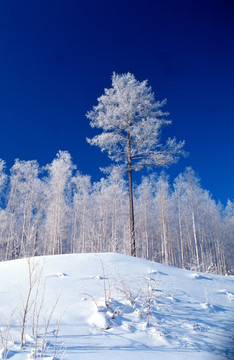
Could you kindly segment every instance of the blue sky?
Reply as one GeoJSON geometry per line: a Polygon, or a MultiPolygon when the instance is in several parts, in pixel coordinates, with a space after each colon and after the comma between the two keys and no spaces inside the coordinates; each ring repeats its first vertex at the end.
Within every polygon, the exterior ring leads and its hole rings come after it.
{"type": "Polygon", "coordinates": [[[163,137],[173,136],[186,141],[186,150],[190,153],[189,157],[172,166],[168,172],[173,178],[190,165],[201,177],[203,187],[210,191],[215,199],[226,203],[228,198],[234,199],[234,157],[234,125],[233,121],[234,107],[234,70],[234,3],[230,0],[160,0],[118,0],[114,1],[96,0],[0,0],[0,157],[6,161],[8,168],[12,166],[16,157],[22,160],[37,159],[41,165],[51,162],[59,150],[68,150],[82,173],[91,175],[96,182],[102,175],[98,168],[109,163],[107,156],[100,153],[99,149],[88,145],[85,138],[94,136],[97,130],[91,129],[85,115],[96,103],[104,88],[111,86],[111,76],[114,71],[118,73],[132,72],[139,81],[148,79],[158,100],[168,99],[165,110],[169,111],[173,124],[164,129],[163,137]]]}

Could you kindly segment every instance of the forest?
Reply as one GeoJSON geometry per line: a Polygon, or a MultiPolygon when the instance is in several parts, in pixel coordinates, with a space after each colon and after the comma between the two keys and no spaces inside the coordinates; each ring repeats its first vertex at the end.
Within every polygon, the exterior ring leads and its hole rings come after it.
{"type": "MultiPolygon", "coordinates": [[[[130,254],[128,198],[128,185],[124,174],[114,169],[97,182],[92,182],[91,177],[80,173],[72,161],[71,155],[66,151],[59,151],[55,159],[48,165],[41,168],[36,160],[24,161],[17,159],[11,169],[7,170],[4,160],[0,160],[0,195],[1,199],[0,218],[0,261],[32,256],[72,253],[95,252],[113,252],[130,254]]],[[[150,174],[142,177],[141,181],[133,186],[135,221],[136,256],[178,267],[221,274],[229,274],[233,271],[232,244],[234,236],[234,203],[229,200],[225,206],[214,200],[209,192],[201,187],[199,176],[190,168],[186,168],[184,172],[179,174],[172,183],[165,172],[150,174]]]]}

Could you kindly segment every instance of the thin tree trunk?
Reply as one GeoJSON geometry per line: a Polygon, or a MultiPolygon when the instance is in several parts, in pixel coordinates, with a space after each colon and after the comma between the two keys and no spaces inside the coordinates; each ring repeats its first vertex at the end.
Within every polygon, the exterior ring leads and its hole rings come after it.
{"type": "Polygon", "coordinates": [[[136,256],[135,234],[134,215],[133,197],[132,180],[132,173],[131,154],[131,149],[130,134],[128,133],[127,141],[128,149],[128,173],[129,193],[129,207],[130,235],[130,252],[131,256],[136,256]]]}
{"type": "Polygon", "coordinates": [[[144,234],[145,242],[144,240],[145,244],[145,254],[143,255],[142,253],[142,258],[145,255],[145,258],[148,259],[149,259],[149,244],[148,227],[148,223],[149,225],[147,214],[146,204],[144,204],[144,234]]]}
{"type": "Polygon", "coordinates": [[[178,197],[178,209],[179,225],[179,230],[180,242],[180,246],[181,254],[180,252],[181,258],[181,266],[183,269],[185,265],[184,260],[184,247],[183,234],[182,227],[181,210],[181,201],[178,197]]]}
{"type": "Polygon", "coordinates": [[[198,271],[200,270],[200,266],[199,255],[198,244],[197,233],[195,221],[195,216],[193,208],[192,211],[192,218],[193,234],[195,244],[196,258],[197,263],[198,271]]]}

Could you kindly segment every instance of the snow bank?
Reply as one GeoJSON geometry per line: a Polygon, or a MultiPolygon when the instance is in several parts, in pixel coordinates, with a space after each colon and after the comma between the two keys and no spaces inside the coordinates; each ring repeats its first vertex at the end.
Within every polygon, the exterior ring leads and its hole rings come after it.
{"type": "Polygon", "coordinates": [[[30,299],[30,308],[26,318],[24,346],[20,349],[20,342],[22,315],[29,289],[29,268],[27,259],[4,262],[0,263],[0,359],[9,358],[16,360],[36,358],[35,351],[39,356],[45,350],[44,359],[64,358],[68,360],[129,359],[140,360],[195,359],[204,360],[232,359],[234,355],[232,339],[234,295],[234,280],[232,276],[228,277],[208,274],[196,273],[118,254],[79,254],[39,257],[31,259],[31,268],[35,269],[36,279],[30,299]],[[38,315],[38,331],[35,333],[36,315],[38,315]]]}

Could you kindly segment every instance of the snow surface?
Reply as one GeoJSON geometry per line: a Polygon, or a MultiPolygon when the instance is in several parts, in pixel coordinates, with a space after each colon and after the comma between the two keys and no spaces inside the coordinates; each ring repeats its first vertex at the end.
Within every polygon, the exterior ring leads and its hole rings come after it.
{"type": "Polygon", "coordinates": [[[197,359],[202,360],[234,359],[233,336],[234,276],[222,276],[193,272],[119,254],[106,253],[104,254],[79,254],[38,257],[31,259],[31,268],[42,269],[42,276],[38,275],[31,298],[31,306],[27,316],[24,347],[20,349],[20,339],[22,311],[28,293],[29,281],[28,261],[24,259],[4,262],[0,263],[0,359],[11,359],[16,360],[42,358],[49,360],[57,359],[78,360],[120,359],[149,360],[197,359]],[[33,309],[39,309],[40,299],[44,299],[43,306],[37,312],[40,324],[36,347],[32,329],[33,309]],[[44,355],[40,350],[45,335],[47,350],[44,355]],[[36,289],[40,289],[35,301],[36,289]],[[48,329],[44,326],[49,318],[48,329]],[[54,306],[55,308],[50,320],[50,314],[54,306]],[[56,337],[56,329],[60,331],[56,337]],[[6,328],[9,324],[9,334],[6,328]],[[35,348],[38,353],[35,357],[35,348]]]}

